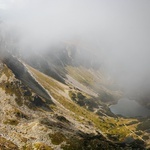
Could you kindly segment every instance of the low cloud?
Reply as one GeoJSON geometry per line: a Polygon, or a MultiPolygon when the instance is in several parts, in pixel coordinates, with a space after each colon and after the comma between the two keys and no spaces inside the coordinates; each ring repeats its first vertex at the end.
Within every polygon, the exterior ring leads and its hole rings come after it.
{"type": "Polygon", "coordinates": [[[113,0],[73,0],[29,0],[1,0],[0,5],[1,19],[3,23],[1,23],[1,30],[7,33],[9,32],[8,37],[11,35],[15,39],[17,44],[15,46],[26,54],[32,50],[41,52],[52,44],[60,42],[75,40],[82,41],[85,45],[89,46],[89,49],[98,56],[100,60],[104,62],[105,66],[112,76],[114,76],[124,88],[129,91],[137,91],[135,89],[150,90],[150,58],[149,60],[150,52],[150,1],[148,0],[113,0]]]}

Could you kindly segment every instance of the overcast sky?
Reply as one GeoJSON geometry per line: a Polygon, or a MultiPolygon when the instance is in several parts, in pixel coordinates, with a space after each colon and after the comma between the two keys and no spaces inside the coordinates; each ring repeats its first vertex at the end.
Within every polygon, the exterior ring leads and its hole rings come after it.
{"type": "Polygon", "coordinates": [[[75,39],[83,41],[93,47],[92,51],[101,57],[98,58],[103,59],[106,66],[111,73],[116,76],[122,85],[126,88],[136,89],[137,87],[150,89],[150,18],[150,0],[0,0],[1,18],[4,22],[5,30],[12,30],[18,33],[21,37],[19,43],[20,49],[24,49],[24,51],[31,51],[25,47],[32,47],[32,49],[40,49],[41,51],[47,47],[52,43],[59,41],[65,41],[75,39]]]}

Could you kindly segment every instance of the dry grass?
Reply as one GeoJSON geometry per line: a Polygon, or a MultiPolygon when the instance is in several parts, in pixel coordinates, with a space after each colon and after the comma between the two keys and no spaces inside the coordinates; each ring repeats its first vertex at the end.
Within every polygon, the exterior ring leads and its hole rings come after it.
{"type": "MultiPolygon", "coordinates": [[[[130,134],[131,134],[131,130],[135,130],[135,126],[131,125],[128,125],[128,127],[124,126],[124,124],[128,124],[130,121],[134,121],[134,119],[128,119],[118,118],[118,119],[110,117],[101,117],[81,107],[68,99],[59,93],[58,90],[64,91],[64,85],[55,80],[50,77],[49,77],[30,67],[29,68],[30,70],[36,78],[41,85],[50,92],[51,95],[61,104],[67,109],[75,115],[72,115],[75,119],[84,123],[86,123],[89,121],[93,123],[94,123],[95,127],[99,129],[104,133],[107,135],[108,134],[113,134],[118,135],[119,140],[122,140],[130,134]]],[[[132,135],[135,136],[137,135],[132,135]]]]}

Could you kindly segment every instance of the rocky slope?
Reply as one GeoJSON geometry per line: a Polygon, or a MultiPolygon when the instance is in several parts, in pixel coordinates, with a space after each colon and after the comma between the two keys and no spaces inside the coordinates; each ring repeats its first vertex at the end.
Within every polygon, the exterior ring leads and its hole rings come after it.
{"type": "Polygon", "coordinates": [[[108,105],[115,103],[122,93],[113,86],[113,82],[98,68],[92,68],[92,58],[88,66],[85,65],[86,59],[84,63],[75,61],[75,52],[69,52],[74,50],[68,48],[64,50],[62,55],[59,50],[55,53],[43,56],[36,55],[37,58],[43,58],[39,64],[37,59],[31,61],[31,59],[14,57],[8,53],[2,60],[0,64],[0,146],[1,149],[12,149],[16,150],[19,149],[26,150],[35,149],[40,150],[44,149],[51,150],[76,150],[83,149],[81,150],[119,149],[144,149],[149,146],[149,127],[144,124],[150,124],[145,120],[140,120],[132,118],[125,118],[116,116],[110,112],[108,105]],[[44,56],[48,57],[46,60],[44,56]]]}

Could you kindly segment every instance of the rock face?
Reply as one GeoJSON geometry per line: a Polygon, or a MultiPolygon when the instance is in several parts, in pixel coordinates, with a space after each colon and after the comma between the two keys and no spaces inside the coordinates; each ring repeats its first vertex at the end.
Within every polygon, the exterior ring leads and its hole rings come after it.
{"type": "Polygon", "coordinates": [[[4,58],[3,61],[11,70],[14,74],[16,78],[22,81],[23,83],[24,84],[30,88],[35,92],[37,93],[45,99],[47,100],[47,103],[50,102],[48,103],[52,102],[50,97],[48,93],[46,91],[34,78],[28,71],[21,61],[20,61],[16,58],[12,56],[9,54],[8,53],[7,57],[4,58]]]}
{"type": "Polygon", "coordinates": [[[119,91],[112,90],[111,82],[106,79],[97,69],[93,70],[84,65],[80,68],[77,63],[71,63],[75,57],[75,53],[67,52],[59,57],[59,62],[47,61],[48,65],[48,69],[44,64],[45,69],[38,66],[33,68],[25,63],[28,63],[34,65],[28,61],[24,62],[8,53],[2,60],[0,64],[0,149],[8,150],[10,149],[15,150],[19,149],[26,150],[34,149],[41,150],[98,150],[103,149],[107,150],[134,149],[145,149],[145,144],[141,138],[143,134],[145,137],[148,133],[142,131],[140,136],[136,134],[136,128],[139,123],[137,119],[126,119],[121,117],[117,117],[109,111],[108,105],[110,104],[109,99],[116,101],[117,98],[121,95],[119,91]],[[127,143],[124,140],[132,136],[132,141],[127,143]],[[68,80],[67,75],[73,78],[75,80],[68,80]],[[61,66],[64,67],[59,70],[59,74],[57,71],[61,66]],[[76,74],[71,73],[75,69],[76,74]],[[48,71],[44,75],[46,68],[48,71]],[[94,83],[98,82],[99,86],[94,83]],[[37,68],[42,71],[43,72],[38,71],[37,68]],[[53,70],[54,74],[50,71],[53,70]],[[98,91],[102,91],[99,94],[98,91]],[[57,76],[54,75],[56,72],[57,76]]]}

